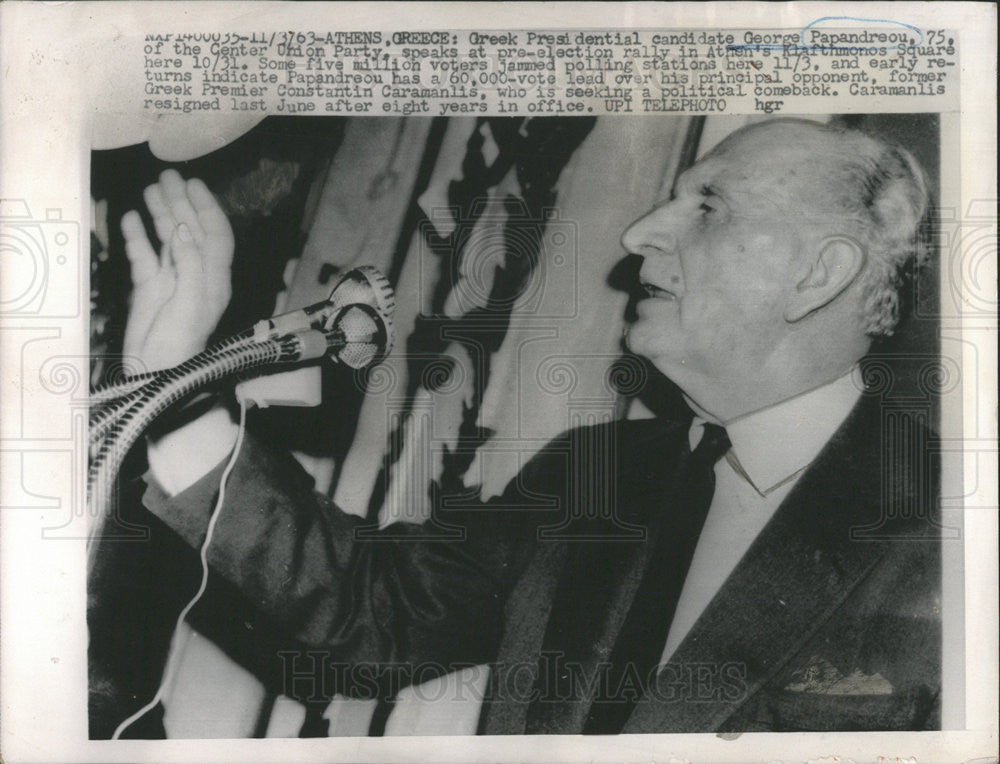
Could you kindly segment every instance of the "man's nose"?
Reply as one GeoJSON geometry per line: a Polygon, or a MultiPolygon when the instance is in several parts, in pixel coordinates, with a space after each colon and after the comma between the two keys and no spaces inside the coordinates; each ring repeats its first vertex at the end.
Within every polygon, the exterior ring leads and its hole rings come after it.
{"type": "Polygon", "coordinates": [[[630,253],[642,256],[677,254],[678,234],[673,216],[668,209],[669,205],[665,205],[650,212],[630,225],[622,235],[621,242],[624,249],[630,253]]]}

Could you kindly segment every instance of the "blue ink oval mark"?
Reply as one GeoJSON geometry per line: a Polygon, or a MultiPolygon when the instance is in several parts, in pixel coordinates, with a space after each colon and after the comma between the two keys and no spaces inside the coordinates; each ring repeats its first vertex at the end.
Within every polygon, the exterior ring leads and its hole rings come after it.
{"type": "MultiPolygon", "coordinates": [[[[840,16],[822,17],[812,22],[802,29],[800,35],[800,39],[804,47],[811,47],[806,45],[805,35],[807,31],[819,24],[828,21],[850,21],[879,24],[886,24],[898,26],[913,31],[919,36],[919,40],[914,44],[919,46],[923,41],[924,35],[920,29],[912,25],[901,22],[885,19],[877,19],[856,17],[840,16]]],[[[837,49],[835,46],[828,49],[837,49]]]]}

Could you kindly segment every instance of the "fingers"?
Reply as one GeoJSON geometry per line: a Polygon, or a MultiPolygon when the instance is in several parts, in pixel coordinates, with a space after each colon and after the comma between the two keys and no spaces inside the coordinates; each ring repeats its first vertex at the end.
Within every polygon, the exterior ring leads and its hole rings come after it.
{"type": "Polygon", "coordinates": [[[149,241],[139,213],[133,210],[126,213],[121,220],[121,228],[125,241],[126,256],[130,263],[132,280],[134,284],[142,284],[157,274],[160,268],[160,263],[156,253],[149,241]]]}
{"type": "Polygon", "coordinates": [[[198,290],[203,274],[203,265],[198,248],[191,231],[186,223],[179,223],[173,234],[170,244],[178,279],[178,293],[194,288],[196,294],[198,290]]]}
{"type": "Polygon", "coordinates": [[[159,183],[166,203],[176,224],[186,223],[195,242],[200,244],[206,237],[197,213],[188,195],[188,185],[176,170],[167,170],[161,174],[159,183]]]}
{"type": "Polygon", "coordinates": [[[186,184],[176,170],[166,170],[161,174],[158,182],[147,187],[143,193],[144,200],[152,217],[157,236],[162,244],[164,251],[161,256],[164,265],[169,264],[169,246],[179,223],[184,222],[190,227],[194,236],[203,236],[200,225],[197,221],[197,216],[186,195],[186,184]]]}
{"type": "Polygon", "coordinates": [[[231,264],[234,245],[233,231],[228,219],[209,189],[200,179],[194,178],[187,181],[187,196],[197,216],[200,228],[206,237],[200,242],[206,261],[206,268],[228,268],[231,264]]]}
{"type": "Polygon", "coordinates": [[[229,220],[207,186],[199,179],[184,180],[176,170],[167,170],[162,173],[158,182],[145,189],[144,197],[153,219],[158,237],[163,244],[160,259],[160,267],[177,274],[177,298],[186,299],[199,294],[215,307],[225,308],[231,294],[231,269],[234,247],[234,236],[229,220]]]}
{"type": "Polygon", "coordinates": [[[166,170],[161,174],[158,182],[145,189],[144,198],[152,216],[158,237],[164,245],[164,252],[161,258],[165,265],[170,263],[169,252],[175,230],[179,224],[185,223],[209,270],[228,269],[232,260],[234,241],[232,229],[228,219],[208,187],[199,179],[184,180],[176,170],[166,170]]]}
{"type": "Polygon", "coordinates": [[[157,183],[146,188],[143,193],[144,200],[153,220],[154,228],[161,243],[161,252],[160,257],[162,266],[166,267],[171,265],[171,260],[169,252],[169,244],[176,226],[176,222],[166,202],[161,186],[157,183]]]}

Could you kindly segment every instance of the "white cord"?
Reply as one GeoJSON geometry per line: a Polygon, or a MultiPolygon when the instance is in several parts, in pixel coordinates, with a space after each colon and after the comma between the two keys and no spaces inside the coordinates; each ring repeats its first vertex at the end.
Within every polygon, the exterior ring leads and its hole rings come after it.
{"type": "Polygon", "coordinates": [[[152,709],[162,700],[165,690],[172,682],[182,652],[180,643],[182,638],[180,629],[188,614],[204,593],[207,587],[209,572],[207,552],[213,536],[215,526],[224,502],[226,485],[242,446],[246,425],[247,403],[240,401],[240,412],[239,431],[228,462],[221,477],[218,497],[207,527],[205,539],[200,550],[200,557],[202,569],[201,583],[197,592],[178,615],[171,641],[170,656],[157,692],[149,702],[118,725],[110,739],[118,740],[125,729],[152,709]]]}

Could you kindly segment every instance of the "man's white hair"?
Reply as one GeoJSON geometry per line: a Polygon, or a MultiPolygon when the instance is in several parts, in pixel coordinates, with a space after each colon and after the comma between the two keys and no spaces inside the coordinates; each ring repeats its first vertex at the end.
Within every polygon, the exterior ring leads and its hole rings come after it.
{"type": "Polygon", "coordinates": [[[866,249],[866,264],[859,277],[863,303],[864,330],[871,337],[884,337],[892,335],[900,319],[901,309],[911,277],[927,258],[929,249],[926,237],[926,220],[930,207],[928,185],[924,171],[908,151],[861,131],[826,127],[839,134],[838,150],[833,191],[840,211],[858,225],[857,237],[866,249]]]}

